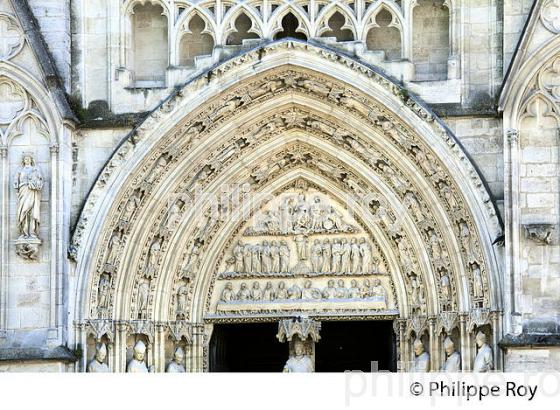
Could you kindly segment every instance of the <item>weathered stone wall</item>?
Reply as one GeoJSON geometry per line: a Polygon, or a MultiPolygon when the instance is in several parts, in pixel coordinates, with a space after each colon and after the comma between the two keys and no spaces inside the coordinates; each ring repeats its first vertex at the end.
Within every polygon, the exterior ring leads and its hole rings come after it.
{"type": "Polygon", "coordinates": [[[70,2],[58,0],[28,0],[29,5],[38,22],[43,36],[56,65],[62,80],[68,92],[71,92],[71,33],[70,27],[71,25],[70,2]]]}

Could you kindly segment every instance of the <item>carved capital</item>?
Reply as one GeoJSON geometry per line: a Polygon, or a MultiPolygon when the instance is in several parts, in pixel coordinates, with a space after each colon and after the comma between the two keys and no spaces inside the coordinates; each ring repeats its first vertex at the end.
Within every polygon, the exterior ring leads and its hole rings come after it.
{"type": "Polygon", "coordinates": [[[519,135],[519,131],[516,129],[508,129],[506,132],[506,136],[508,141],[510,145],[514,144],[518,142],[519,135]]]}

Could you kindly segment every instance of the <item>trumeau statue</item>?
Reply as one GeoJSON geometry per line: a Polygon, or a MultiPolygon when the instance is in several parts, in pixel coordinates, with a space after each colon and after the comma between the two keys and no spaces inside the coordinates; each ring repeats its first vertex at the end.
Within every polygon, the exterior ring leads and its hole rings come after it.
{"type": "Polygon", "coordinates": [[[429,353],[426,352],[423,343],[419,338],[414,341],[413,347],[415,356],[411,370],[411,372],[430,372],[430,358],[429,353]]]}
{"type": "Polygon", "coordinates": [[[299,338],[294,340],[294,354],[289,358],[284,367],[283,372],[288,373],[310,373],[314,372],[314,367],[313,363],[311,359],[305,352],[305,346],[303,342],[299,338]]]}
{"type": "Polygon", "coordinates": [[[473,369],[474,372],[488,372],[493,370],[493,353],[491,347],[487,343],[487,338],[485,334],[479,331],[476,336],[476,343],[478,347],[478,352],[475,359],[473,369]]]}
{"type": "Polygon", "coordinates": [[[38,238],[40,221],[41,217],[40,211],[41,193],[44,183],[42,174],[40,170],[36,165],[33,155],[29,153],[24,153],[22,157],[21,164],[16,173],[14,183],[14,187],[17,192],[17,224],[20,239],[38,238]]]}
{"type": "Polygon", "coordinates": [[[144,343],[140,340],[134,345],[133,352],[133,358],[129,362],[127,366],[127,373],[147,373],[148,369],[145,362],[145,357],[146,347],[144,343]]]}
{"type": "Polygon", "coordinates": [[[185,373],[185,368],[183,364],[185,355],[183,350],[181,347],[177,347],[177,348],[174,353],[174,359],[168,365],[166,371],[168,373],[185,373]]]}
{"type": "Polygon", "coordinates": [[[105,361],[107,354],[107,349],[105,343],[100,343],[96,345],[96,350],[94,358],[89,362],[87,368],[87,372],[94,373],[106,373],[110,371],[108,366],[105,361]]]}
{"type": "Polygon", "coordinates": [[[447,358],[441,369],[442,372],[459,372],[461,368],[461,358],[459,352],[456,352],[454,342],[447,336],[443,344],[444,348],[447,358]]]}

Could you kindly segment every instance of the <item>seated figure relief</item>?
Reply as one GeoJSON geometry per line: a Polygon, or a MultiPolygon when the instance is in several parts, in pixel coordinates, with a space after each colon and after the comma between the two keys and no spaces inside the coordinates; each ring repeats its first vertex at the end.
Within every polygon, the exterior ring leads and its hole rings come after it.
{"type": "Polygon", "coordinates": [[[250,288],[246,282],[240,282],[237,292],[234,290],[233,282],[226,282],[221,292],[219,300],[222,303],[240,302],[253,303],[264,303],[278,301],[312,300],[316,301],[327,300],[358,300],[374,298],[383,301],[387,305],[388,296],[385,288],[380,279],[374,279],[373,282],[369,279],[365,279],[362,283],[356,279],[352,279],[348,287],[343,279],[339,279],[336,283],[334,279],[329,279],[326,286],[322,289],[313,285],[313,281],[309,279],[305,279],[301,287],[296,281],[287,286],[285,281],[278,282],[276,286],[270,281],[266,282],[263,289],[258,281],[253,282],[250,288]]]}

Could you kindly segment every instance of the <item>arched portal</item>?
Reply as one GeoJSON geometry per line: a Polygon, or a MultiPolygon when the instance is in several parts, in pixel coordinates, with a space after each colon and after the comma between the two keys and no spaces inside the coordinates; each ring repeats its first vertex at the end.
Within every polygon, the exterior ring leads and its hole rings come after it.
{"type": "Polygon", "coordinates": [[[486,332],[495,350],[500,332],[501,282],[492,243],[501,233],[501,226],[484,183],[454,136],[431,112],[374,69],[329,50],[291,40],[272,43],[229,60],[184,87],[155,110],[115,152],[90,193],[74,235],[74,255],[77,262],[76,343],[86,347],[82,368],[92,355],[95,340],[110,343],[110,365],[114,371],[124,371],[135,341],[141,339],[148,345],[147,362],[157,371],[163,371],[179,345],[187,350],[186,367],[194,372],[208,369],[212,328],[220,324],[276,322],[302,315],[311,323],[349,321],[392,321],[398,359],[404,363],[412,359],[412,342],[420,338],[429,352],[432,369],[438,369],[444,359],[443,339],[449,335],[460,348],[465,371],[471,367],[475,331],[486,332]]]}

